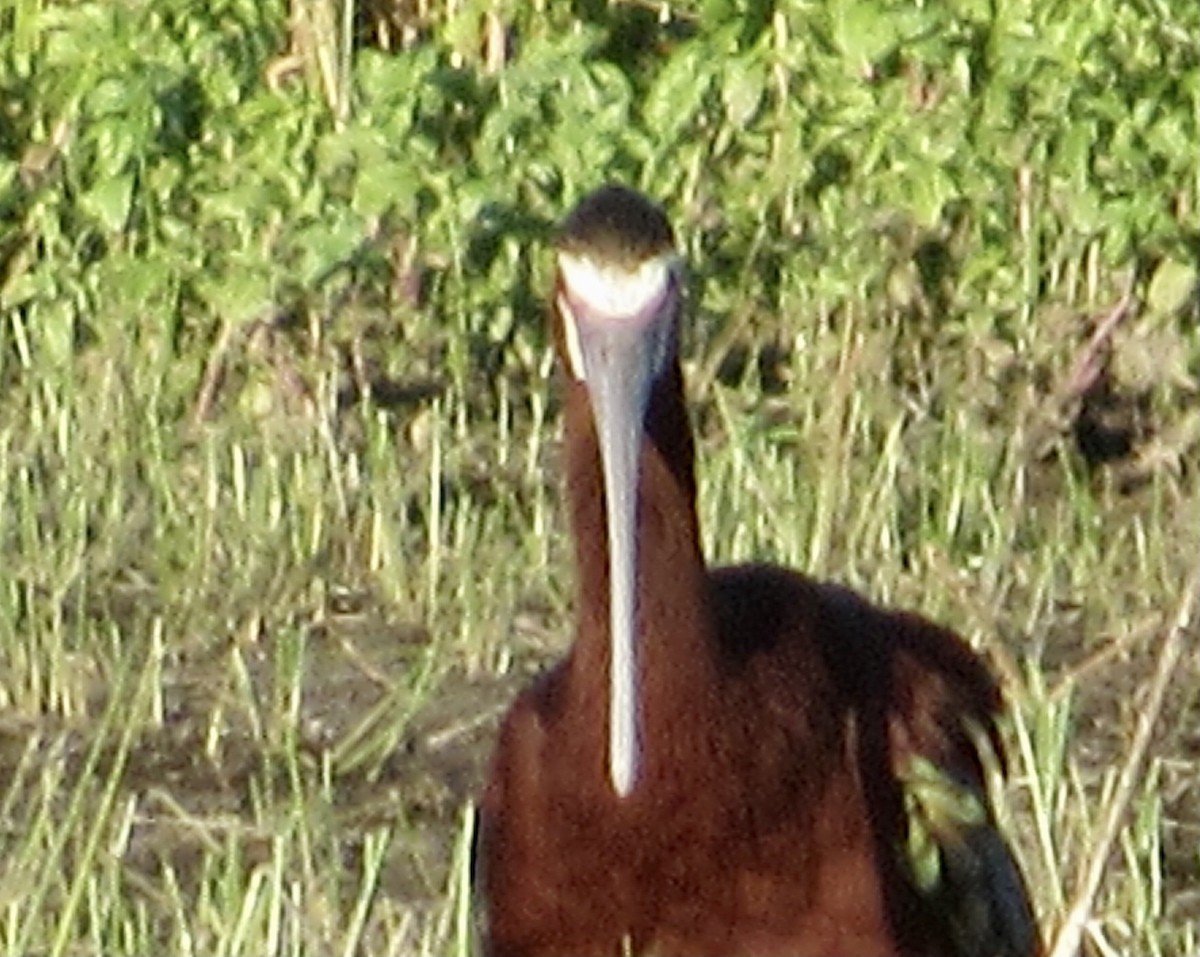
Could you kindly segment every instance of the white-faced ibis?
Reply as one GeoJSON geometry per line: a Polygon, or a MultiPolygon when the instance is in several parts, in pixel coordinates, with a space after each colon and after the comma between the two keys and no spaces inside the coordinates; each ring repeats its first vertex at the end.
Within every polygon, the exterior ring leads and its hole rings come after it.
{"type": "Polygon", "coordinates": [[[608,185],[587,196],[565,220],[558,239],[552,334],[566,371],[566,484],[575,544],[576,632],[568,657],[521,694],[503,721],[482,806],[478,860],[486,951],[495,957],[523,955],[910,955],[924,957],[1029,957],[1042,951],[1020,871],[995,826],[985,786],[986,751],[999,755],[1000,692],[987,667],[957,635],[914,614],[880,609],[850,591],[771,566],[707,568],[701,549],[695,503],[694,451],[677,348],[684,279],[671,228],[661,208],[631,189],[608,185]]]}

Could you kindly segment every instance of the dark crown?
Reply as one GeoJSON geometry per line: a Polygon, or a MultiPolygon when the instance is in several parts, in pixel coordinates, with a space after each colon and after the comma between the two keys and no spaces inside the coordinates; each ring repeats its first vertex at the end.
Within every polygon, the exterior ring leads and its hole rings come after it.
{"type": "Polygon", "coordinates": [[[583,198],[563,222],[557,241],[558,250],[576,255],[583,255],[619,266],[631,269],[674,248],[674,234],[662,208],[640,192],[620,185],[610,184],[599,188],[583,198]]]}

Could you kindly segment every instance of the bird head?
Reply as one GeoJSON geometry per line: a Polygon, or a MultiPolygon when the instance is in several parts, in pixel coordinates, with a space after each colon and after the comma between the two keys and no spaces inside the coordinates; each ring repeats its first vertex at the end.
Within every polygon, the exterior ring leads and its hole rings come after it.
{"type": "Polygon", "coordinates": [[[596,430],[604,482],[608,539],[610,636],[609,771],[615,792],[623,798],[631,792],[639,774],[641,739],[639,711],[636,622],[637,543],[636,538],[640,455],[653,385],[676,358],[683,269],[669,222],[660,207],[638,192],[610,184],[586,196],[565,219],[557,245],[557,282],[555,307],[559,321],[560,348],[572,375],[586,387],[596,430]]]}

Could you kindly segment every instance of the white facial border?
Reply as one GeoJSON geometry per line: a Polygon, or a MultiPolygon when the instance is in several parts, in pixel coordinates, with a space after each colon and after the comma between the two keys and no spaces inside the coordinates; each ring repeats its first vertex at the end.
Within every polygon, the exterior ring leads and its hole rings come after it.
{"type": "Polygon", "coordinates": [[[651,258],[631,270],[610,264],[597,262],[589,257],[562,252],[557,259],[565,290],[558,298],[558,307],[563,321],[568,361],[573,375],[580,381],[586,380],[586,370],[579,339],[578,320],[571,306],[572,301],[591,318],[616,324],[644,322],[668,296],[678,265],[678,257],[672,252],[651,258]]]}

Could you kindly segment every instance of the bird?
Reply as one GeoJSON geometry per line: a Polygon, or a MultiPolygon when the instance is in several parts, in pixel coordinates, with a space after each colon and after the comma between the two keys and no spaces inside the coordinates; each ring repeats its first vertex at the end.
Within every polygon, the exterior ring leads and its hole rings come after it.
{"type": "Polygon", "coordinates": [[[1035,957],[1043,952],[1024,876],[997,824],[986,786],[990,769],[1003,769],[1002,693],[988,666],[958,634],[913,612],[881,608],[848,588],[769,564],[709,567],[702,550],[696,503],[695,443],[686,406],[679,332],[687,301],[685,264],[662,206],[632,187],[608,182],[582,198],[560,223],[554,245],[556,271],[549,311],[552,340],[562,369],[566,503],[574,544],[574,639],[565,657],[520,692],[500,724],[480,803],[474,864],[483,952],[494,957],[549,955],[838,955],[842,957],[1035,957]]]}

